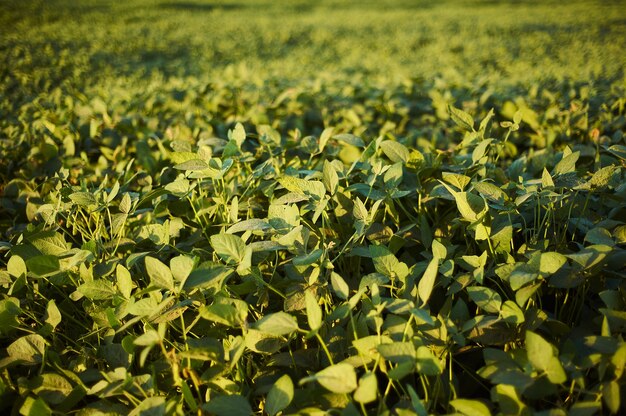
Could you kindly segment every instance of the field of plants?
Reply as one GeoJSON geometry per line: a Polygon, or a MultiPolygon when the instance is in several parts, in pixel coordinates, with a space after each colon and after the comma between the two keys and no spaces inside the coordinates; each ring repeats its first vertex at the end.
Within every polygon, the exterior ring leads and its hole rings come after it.
{"type": "Polygon", "coordinates": [[[3,0],[0,4],[0,413],[15,415],[353,415],[582,416],[626,414],[626,4],[622,1],[376,0],[190,0],[3,0]]]}

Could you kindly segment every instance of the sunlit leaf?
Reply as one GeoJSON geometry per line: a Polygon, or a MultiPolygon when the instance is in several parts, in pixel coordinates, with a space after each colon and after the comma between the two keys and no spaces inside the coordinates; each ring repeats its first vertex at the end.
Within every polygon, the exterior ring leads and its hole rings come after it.
{"type": "Polygon", "coordinates": [[[9,345],[7,346],[6,351],[10,357],[19,361],[26,365],[35,365],[41,363],[46,347],[46,342],[44,338],[37,334],[29,334],[19,338],[9,345]]]}
{"type": "Polygon", "coordinates": [[[378,394],[378,384],[376,375],[372,372],[368,372],[363,375],[359,380],[357,389],[354,393],[354,398],[357,402],[365,404],[370,403],[376,401],[378,394]]]}
{"type": "Polygon", "coordinates": [[[405,163],[408,161],[410,154],[408,149],[402,144],[398,142],[394,141],[387,140],[380,143],[380,147],[386,156],[394,163],[401,162],[405,163]]]}
{"type": "Polygon", "coordinates": [[[485,287],[476,286],[472,286],[467,288],[467,292],[471,300],[475,303],[482,309],[487,312],[492,313],[499,313],[502,303],[502,299],[500,295],[492,289],[485,287]]]}
{"type": "Polygon", "coordinates": [[[216,234],[211,236],[210,241],[212,246],[216,253],[226,264],[233,265],[239,264],[243,260],[245,253],[245,244],[239,236],[231,234],[216,234]]]}
{"type": "Polygon", "coordinates": [[[472,116],[462,110],[459,109],[452,106],[448,106],[448,110],[451,118],[456,124],[462,128],[467,131],[474,131],[473,127],[474,123],[472,116]]]}
{"type": "Polygon", "coordinates": [[[278,413],[286,408],[290,404],[294,397],[294,385],[289,375],[285,374],[278,379],[272,386],[269,392],[268,392],[265,404],[265,410],[270,416],[274,416],[278,413]]]}
{"type": "Polygon", "coordinates": [[[352,365],[345,363],[340,363],[329,366],[318,372],[313,376],[301,380],[301,383],[307,381],[314,380],[328,390],[335,393],[351,393],[358,387],[356,373],[354,368],[352,365]]]}
{"type": "Polygon", "coordinates": [[[462,399],[455,399],[450,401],[450,404],[460,413],[467,416],[491,416],[491,413],[486,405],[480,401],[476,400],[462,399]]]}
{"type": "Polygon", "coordinates": [[[558,352],[554,346],[546,341],[539,335],[531,331],[526,331],[526,346],[528,357],[528,359],[535,368],[546,373],[548,378],[552,383],[557,384],[564,383],[567,379],[567,377],[563,367],[558,358],[558,352]]]}
{"type": "Polygon", "coordinates": [[[77,288],[77,291],[81,293],[89,299],[94,300],[104,300],[111,299],[116,293],[114,286],[108,281],[103,279],[99,279],[84,283],[77,288]]]}
{"type": "Polygon", "coordinates": [[[272,335],[279,336],[287,335],[298,330],[298,325],[295,317],[284,312],[277,312],[263,316],[259,321],[256,322],[255,326],[258,330],[272,335]]]}
{"type": "Polygon", "coordinates": [[[173,290],[174,286],[173,276],[169,268],[159,260],[149,256],[145,258],[145,262],[146,270],[150,279],[151,285],[155,287],[169,290],[173,290]]]}
{"type": "Polygon", "coordinates": [[[317,300],[314,295],[310,291],[306,291],[305,295],[306,313],[309,326],[312,331],[316,331],[321,327],[322,321],[323,316],[321,307],[319,305],[317,300]]]}
{"type": "Polygon", "coordinates": [[[343,278],[338,274],[332,271],[331,276],[331,286],[335,294],[341,299],[346,300],[349,295],[349,287],[343,278]]]}
{"type": "Polygon", "coordinates": [[[438,258],[433,258],[428,265],[421,278],[418,284],[418,293],[419,297],[424,304],[426,304],[430,297],[435,284],[438,270],[438,258]]]}

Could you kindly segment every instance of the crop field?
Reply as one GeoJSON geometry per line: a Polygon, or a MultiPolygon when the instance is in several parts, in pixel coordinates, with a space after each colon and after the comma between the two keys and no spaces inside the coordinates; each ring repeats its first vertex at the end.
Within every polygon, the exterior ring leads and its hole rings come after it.
{"type": "Polygon", "coordinates": [[[346,415],[585,416],[626,414],[626,5],[625,1],[400,0],[213,0],[1,0],[0,5],[0,413],[14,415],[346,415]]]}

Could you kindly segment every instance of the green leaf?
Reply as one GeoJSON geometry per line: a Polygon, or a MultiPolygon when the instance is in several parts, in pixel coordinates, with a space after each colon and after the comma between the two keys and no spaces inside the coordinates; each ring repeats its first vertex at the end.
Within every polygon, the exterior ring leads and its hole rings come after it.
{"type": "Polygon", "coordinates": [[[558,357],[554,355],[549,361],[548,367],[545,370],[549,380],[551,382],[554,384],[561,384],[567,382],[567,376],[561,363],[558,357]]]}
{"type": "Polygon", "coordinates": [[[433,239],[431,247],[434,258],[436,258],[444,261],[447,256],[447,250],[445,246],[437,240],[433,239]]]}
{"type": "Polygon", "coordinates": [[[405,163],[409,160],[410,154],[408,148],[402,144],[395,141],[387,140],[380,143],[380,147],[386,156],[394,163],[401,162],[405,163]]]}
{"type": "Polygon", "coordinates": [[[600,263],[613,251],[612,247],[605,245],[591,245],[575,253],[565,255],[583,268],[588,269],[600,263]]]}
{"type": "Polygon", "coordinates": [[[7,265],[7,270],[10,275],[16,278],[18,278],[26,275],[27,271],[26,264],[20,256],[14,255],[9,258],[7,265]]]}
{"type": "Polygon", "coordinates": [[[162,224],[156,223],[154,224],[150,224],[140,227],[138,237],[141,239],[147,239],[151,241],[156,245],[161,246],[169,243],[170,236],[169,231],[169,226],[166,224],[162,224]]]}
{"type": "Polygon", "coordinates": [[[403,176],[403,170],[401,162],[397,162],[390,166],[385,173],[383,179],[386,189],[392,191],[397,190],[398,186],[401,184],[403,176]]]}
{"type": "Polygon", "coordinates": [[[602,386],[602,397],[603,401],[612,414],[616,414],[619,410],[621,402],[620,385],[617,381],[613,380],[612,381],[603,383],[602,386]]]}
{"type": "Polygon", "coordinates": [[[552,172],[553,176],[559,175],[563,175],[571,172],[575,172],[575,165],[580,156],[580,152],[578,151],[563,157],[557,164],[554,168],[552,172]]]}
{"type": "Polygon", "coordinates": [[[87,207],[92,206],[97,204],[96,198],[92,193],[88,192],[75,192],[69,195],[70,200],[76,204],[83,207],[87,207]]]}
{"type": "Polygon", "coordinates": [[[589,189],[596,190],[603,189],[612,184],[613,180],[618,177],[621,170],[621,168],[615,165],[611,165],[600,169],[594,173],[590,180],[587,183],[583,185],[583,189],[589,189]]]}
{"type": "Polygon", "coordinates": [[[611,358],[611,362],[615,369],[615,378],[618,379],[620,378],[626,369],[626,343],[623,343],[613,355],[611,358]]]}
{"type": "Polygon", "coordinates": [[[36,399],[30,396],[27,396],[19,410],[19,414],[25,416],[48,416],[52,415],[52,411],[41,397],[36,398],[36,399]]]}
{"type": "Polygon", "coordinates": [[[378,386],[376,374],[372,372],[366,372],[359,380],[358,386],[353,396],[355,400],[360,403],[365,404],[370,403],[376,401],[378,393],[378,386]]]}
{"type": "Polygon", "coordinates": [[[529,413],[527,407],[523,402],[515,386],[501,383],[494,386],[492,390],[492,400],[499,403],[501,412],[506,415],[526,415],[529,413]]]}
{"type": "Polygon", "coordinates": [[[311,265],[317,262],[322,256],[324,252],[323,249],[315,249],[309,253],[298,256],[293,258],[292,262],[294,266],[306,266],[311,265]]]}
{"type": "Polygon", "coordinates": [[[97,280],[89,281],[79,286],[76,290],[81,293],[86,297],[91,300],[107,300],[112,298],[117,293],[111,282],[102,278],[97,280]]]}
{"type": "Polygon", "coordinates": [[[412,342],[394,342],[392,343],[378,344],[376,348],[379,353],[387,360],[393,363],[399,363],[407,361],[415,362],[416,358],[416,351],[415,347],[412,342]]]}
{"type": "Polygon", "coordinates": [[[626,160],[626,146],[615,144],[617,145],[613,145],[608,148],[608,151],[612,153],[616,156],[623,160],[626,160]]]}
{"type": "Polygon", "coordinates": [[[258,330],[272,335],[279,336],[287,335],[298,330],[298,326],[296,318],[284,312],[278,312],[266,315],[258,321],[256,322],[255,327],[258,330]]]}
{"type": "Polygon", "coordinates": [[[491,108],[485,117],[481,120],[479,128],[479,131],[483,132],[487,129],[489,122],[495,114],[493,108],[491,108]]]}
{"type": "Polygon", "coordinates": [[[487,210],[487,206],[483,198],[474,194],[466,192],[459,192],[454,195],[460,214],[466,219],[473,222],[482,218],[487,210]]]}
{"type": "Polygon", "coordinates": [[[345,133],[343,134],[338,134],[331,137],[336,140],[337,140],[346,144],[349,145],[357,147],[365,147],[365,143],[364,142],[361,138],[356,136],[352,134],[345,133]]]}
{"type": "Polygon", "coordinates": [[[22,313],[22,309],[20,308],[20,304],[19,299],[13,297],[9,297],[4,299],[0,300],[0,336],[5,336],[13,331],[19,324],[17,317],[22,313]]]}
{"type": "Polygon", "coordinates": [[[472,286],[467,288],[466,288],[468,295],[472,301],[478,305],[482,309],[486,312],[491,313],[499,313],[502,303],[502,299],[500,295],[496,292],[490,288],[478,286],[472,286]]]}
{"type": "Polygon", "coordinates": [[[26,263],[27,268],[33,273],[38,276],[45,276],[54,273],[58,272],[60,268],[59,258],[53,255],[40,255],[35,257],[34,257],[27,260],[26,263]]]}
{"type": "Polygon", "coordinates": [[[152,346],[158,344],[162,341],[161,337],[157,331],[153,329],[150,329],[135,339],[133,343],[138,346],[152,346]]]}
{"type": "Polygon", "coordinates": [[[205,288],[203,289],[213,288],[219,290],[226,279],[233,273],[233,269],[220,265],[216,265],[214,264],[209,266],[203,266],[193,270],[185,281],[183,288],[186,290],[190,290],[196,288],[205,288]]]}
{"type": "Polygon", "coordinates": [[[386,247],[379,245],[369,245],[369,252],[377,272],[389,277],[392,277],[394,274],[394,270],[399,262],[397,258],[386,247]]]}
{"type": "Polygon", "coordinates": [[[229,137],[232,141],[233,139],[237,145],[238,148],[241,148],[246,138],[246,133],[243,125],[242,124],[238,122],[233,130],[229,132],[229,137]]]}
{"type": "Polygon", "coordinates": [[[152,315],[155,311],[159,310],[159,302],[153,297],[148,297],[137,300],[128,307],[127,312],[132,315],[139,316],[148,316],[152,315]]]}
{"type": "Polygon", "coordinates": [[[423,402],[419,397],[411,385],[407,384],[406,386],[408,390],[410,398],[411,398],[411,402],[413,409],[418,416],[428,416],[426,409],[423,402]]]}
{"type": "Polygon", "coordinates": [[[452,195],[455,199],[459,211],[464,219],[473,222],[480,220],[487,211],[488,207],[484,199],[480,196],[467,192],[458,192],[454,190],[444,182],[440,181],[452,195]]]}
{"type": "Polygon", "coordinates": [[[334,393],[343,394],[351,393],[353,391],[357,388],[357,379],[355,369],[351,364],[345,363],[340,363],[338,364],[332,365],[316,373],[314,376],[305,378],[299,383],[301,383],[312,380],[315,380],[324,388],[334,393]]]}
{"type": "Polygon", "coordinates": [[[456,173],[446,172],[442,172],[442,180],[449,184],[453,185],[461,191],[463,191],[467,185],[471,182],[471,178],[465,175],[460,174],[456,173]]]}
{"type": "Polygon", "coordinates": [[[421,300],[425,305],[429,299],[435,284],[436,279],[438,271],[438,258],[433,258],[428,265],[418,284],[418,295],[421,300]]]}
{"type": "Polygon", "coordinates": [[[122,232],[127,221],[128,217],[128,215],[124,213],[119,213],[121,214],[115,214],[112,216],[111,225],[111,234],[115,237],[119,237],[122,232]]]}
{"type": "Polygon", "coordinates": [[[63,254],[68,251],[68,244],[62,234],[52,231],[41,231],[41,232],[28,236],[27,240],[44,255],[58,256],[63,254]]]}
{"type": "Polygon", "coordinates": [[[539,278],[539,274],[531,267],[527,263],[522,263],[517,265],[514,270],[510,274],[508,279],[512,290],[516,291],[521,288],[528,283],[532,282],[539,278]]]}
{"type": "Polygon", "coordinates": [[[301,179],[293,176],[283,176],[278,178],[278,182],[285,188],[289,191],[300,194],[315,196],[320,199],[324,196],[326,189],[323,183],[319,181],[301,179]]]}
{"type": "Polygon", "coordinates": [[[290,404],[294,397],[294,385],[289,375],[285,374],[278,379],[273,385],[268,393],[266,400],[264,409],[270,416],[274,416],[286,408],[290,404]]]}
{"type": "Polygon", "coordinates": [[[201,317],[208,320],[232,327],[236,327],[242,324],[239,315],[239,311],[231,304],[220,303],[201,307],[198,312],[201,317]]]}
{"type": "Polygon", "coordinates": [[[117,287],[120,293],[124,298],[128,299],[130,298],[133,286],[132,278],[128,269],[119,263],[116,268],[117,287]]]}
{"type": "MultiPolygon", "coordinates": [[[[265,354],[273,354],[285,346],[285,342],[283,338],[269,334],[265,332],[259,331],[253,328],[249,328],[245,335],[245,346],[249,349],[254,352],[265,354]]],[[[235,362],[230,364],[234,366],[235,362]]]]}
{"type": "Polygon", "coordinates": [[[210,167],[204,160],[197,158],[198,159],[193,159],[185,161],[174,166],[174,169],[186,171],[201,171],[210,167]]]}
{"type": "Polygon", "coordinates": [[[595,227],[587,232],[585,236],[584,241],[585,241],[594,245],[599,245],[614,246],[615,242],[611,234],[607,229],[600,227],[595,227]]]}
{"type": "Polygon", "coordinates": [[[281,138],[280,133],[268,125],[263,125],[263,124],[256,127],[260,139],[265,143],[277,145],[281,145],[281,138]]]}
{"type": "Polygon", "coordinates": [[[185,141],[175,141],[171,144],[176,151],[169,153],[169,159],[175,164],[179,164],[189,160],[198,159],[199,157],[198,153],[190,151],[192,148],[189,142],[185,141]]]}
{"type": "Polygon", "coordinates": [[[252,409],[247,399],[239,395],[230,395],[228,396],[219,396],[211,398],[208,403],[203,404],[201,407],[204,411],[217,416],[251,416],[253,413],[252,409]]]}
{"type": "Polygon", "coordinates": [[[182,178],[176,180],[165,185],[164,189],[168,192],[178,197],[183,197],[192,190],[189,180],[182,178]]]}
{"type": "Polygon", "coordinates": [[[501,308],[500,315],[506,322],[514,325],[518,325],[524,322],[525,320],[524,314],[520,307],[514,302],[510,300],[508,300],[503,303],[501,308]]]}
{"type": "Polygon", "coordinates": [[[548,365],[550,357],[555,355],[554,351],[555,347],[544,339],[539,335],[531,331],[526,331],[526,347],[528,358],[535,369],[544,370],[548,365]]]}
{"type": "Polygon", "coordinates": [[[323,183],[327,190],[330,195],[334,195],[337,191],[339,180],[339,178],[335,169],[331,163],[326,160],[325,159],[323,167],[323,183]]]}
{"type": "Polygon", "coordinates": [[[429,347],[425,346],[421,346],[417,348],[416,355],[417,362],[416,365],[416,370],[418,373],[430,376],[435,376],[443,373],[444,368],[441,362],[432,352],[429,347]]]}
{"type": "MultiPolygon", "coordinates": [[[[21,281],[19,282],[24,282],[26,278],[26,276],[18,277],[20,278],[15,279],[15,283],[14,281],[11,277],[9,273],[3,270],[0,270],[0,286],[13,286],[16,282],[21,281]]],[[[12,288],[10,292],[13,292],[12,288]]]]}
{"type": "Polygon", "coordinates": [[[455,399],[450,401],[450,404],[460,413],[467,416],[491,416],[491,413],[486,405],[480,401],[476,400],[462,399],[455,399]]]}
{"type": "Polygon", "coordinates": [[[316,298],[309,289],[305,293],[305,301],[307,318],[309,326],[312,331],[317,331],[321,327],[323,315],[322,314],[322,310],[318,303],[316,298]]]}
{"type": "Polygon", "coordinates": [[[554,187],[555,185],[553,180],[550,174],[547,170],[546,168],[543,169],[542,178],[542,186],[543,188],[554,187]]]}
{"type": "Polygon", "coordinates": [[[328,141],[332,136],[334,129],[333,127],[328,127],[330,128],[325,128],[320,136],[318,147],[318,152],[320,152],[321,153],[324,149],[328,141]]]}
{"type": "Polygon", "coordinates": [[[54,299],[51,299],[48,303],[46,308],[46,312],[44,317],[44,321],[48,324],[54,329],[62,320],[62,316],[58,308],[54,299]]]}
{"type": "Polygon", "coordinates": [[[369,218],[368,211],[363,202],[357,197],[353,202],[352,216],[356,219],[354,226],[360,236],[365,230],[365,226],[369,223],[369,218]]]}
{"type": "Polygon", "coordinates": [[[477,145],[472,152],[472,162],[475,164],[480,163],[478,164],[483,164],[486,162],[487,158],[484,157],[487,152],[489,147],[493,140],[491,139],[485,139],[481,141],[477,145]]]}
{"type": "Polygon", "coordinates": [[[508,200],[507,196],[500,188],[493,184],[488,182],[477,182],[473,184],[474,189],[478,191],[482,195],[495,202],[500,202],[508,200]]]}
{"type": "Polygon", "coordinates": [[[349,295],[349,287],[345,281],[340,275],[335,272],[331,272],[331,286],[335,294],[341,299],[346,300],[349,295]]]}
{"type": "Polygon", "coordinates": [[[40,364],[44,355],[46,346],[46,342],[44,338],[37,334],[29,334],[18,339],[9,345],[6,349],[6,351],[11,358],[21,361],[23,365],[33,365],[40,364]]]}
{"type": "Polygon", "coordinates": [[[568,379],[558,357],[558,352],[554,346],[532,331],[526,331],[526,347],[528,358],[533,367],[546,373],[551,383],[556,384],[563,383],[568,379]]]}
{"type": "Polygon", "coordinates": [[[602,406],[601,402],[585,401],[578,401],[572,405],[568,411],[568,416],[592,416],[600,414],[602,406]]]}
{"type": "Polygon", "coordinates": [[[272,228],[271,224],[265,220],[261,219],[257,219],[253,218],[253,219],[244,220],[237,223],[233,225],[226,230],[226,233],[232,234],[244,231],[266,231],[272,228]]]}
{"type": "Polygon", "coordinates": [[[415,308],[410,311],[412,315],[416,318],[416,322],[420,325],[427,325],[433,327],[437,324],[435,320],[430,314],[428,310],[415,308]]]}
{"type": "Polygon", "coordinates": [[[175,281],[180,282],[184,282],[192,272],[194,265],[194,259],[188,256],[184,255],[178,255],[180,256],[173,257],[170,261],[170,267],[172,275],[175,281]]]}
{"type": "Polygon", "coordinates": [[[545,252],[540,254],[539,272],[544,276],[556,273],[566,262],[567,258],[563,255],[559,253],[555,252],[545,252]]]}
{"type": "Polygon", "coordinates": [[[456,108],[452,106],[448,106],[448,110],[451,118],[456,124],[465,130],[470,132],[474,131],[474,126],[473,128],[474,122],[472,116],[462,110],[456,108]]]}
{"type": "Polygon", "coordinates": [[[129,413],[129,416],[155,416],[162,415],[166,414],[166,397],[162,396],[155,396],[146,398],[129,413]]]}
{"type": "Polygon", "coordinates": [[[231,234],[215,234],[210,237],[210,241],[211,245],[219,257],[228,265],[238,265],[243,259],[245,255],[245,244],[241,237],[231,234]]]}
{"type": "Polygon", "coordinates": [[[72,384],[65,378],[60,375],[52,373],[45,373],[31,381],[31,385],[32,391],[38,395],[50,404],[57,405],[63,402],[70,394],[73,388],[72,384]]]}
{"type": "MultiPolygon", "coordinates": [[[[541,285],[541,281],[536,283],[523,287],[516,291],[515,296],[515,301],[519,306],[523,307],[533,294],[538,290],[541,285]]],[[[510,285],[513,287],[513,284],[510,285]]]]}
{"type": "Polygon", "coordinates": [[[132,201],[129,193],[125,193],[122,198],[119,205],[119,209],[122,213],[127,214],[129,213],[132,207],[132,201]]]}
{"type": "Polygon", "coordinates": [[[147,273],[150,278],[150,285],[161,289],[172,290],[174,289],[174,283],[172,274],[169,268],[159,260],[155,258],[147,256],[149,257],[145,257],[145,264],[147,273]]]}

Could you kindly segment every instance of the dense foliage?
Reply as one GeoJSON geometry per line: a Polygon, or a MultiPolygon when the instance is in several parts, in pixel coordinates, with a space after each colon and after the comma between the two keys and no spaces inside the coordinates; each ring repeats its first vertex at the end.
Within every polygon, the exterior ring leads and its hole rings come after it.
{"type": "Polygon", "coordinates": [[[391,1],[351,3],[343,0],[278,2],[86,1],[8,1],[0,7],[0,412],[25,415],[72,414],[334,414],[592,415],[624,413],[626,346],[626,86],[623,69],[626,31],[622,2],[391,1]]]}

